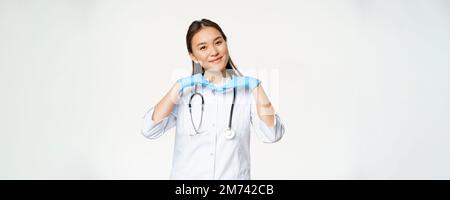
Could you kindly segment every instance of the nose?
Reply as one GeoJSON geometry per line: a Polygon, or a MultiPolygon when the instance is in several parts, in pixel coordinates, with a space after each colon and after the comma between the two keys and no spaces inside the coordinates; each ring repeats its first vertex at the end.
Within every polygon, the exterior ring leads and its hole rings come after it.
{"type": "Polygon", "coordinates": [[[212,49],[210,53],[213,57],[218,55],[218,51],[217,51],[216,47],[212,47],[214,48],[210,48],[212,49]]]}

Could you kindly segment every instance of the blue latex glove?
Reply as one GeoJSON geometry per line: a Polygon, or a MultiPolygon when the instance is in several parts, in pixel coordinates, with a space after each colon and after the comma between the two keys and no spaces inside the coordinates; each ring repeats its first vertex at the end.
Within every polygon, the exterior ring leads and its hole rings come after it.
{"type": "Polygon", "coordinates": [[[223,92],[231,88],[246,88],[250,90],[250,91],[260,84],[260,80],[252,77],[246,76],[233,76],[232,79],[225,84],[220,87],[216,87],[202,76],[202,74],[197,74],[195,75],[194,75],[179,79],[177,81],[180,85],[180,93],[183,92],[184,88],[185,88],[197,85],[202,85],[202,87],[206,87],[211,89],[214,92],[223,92]]]}

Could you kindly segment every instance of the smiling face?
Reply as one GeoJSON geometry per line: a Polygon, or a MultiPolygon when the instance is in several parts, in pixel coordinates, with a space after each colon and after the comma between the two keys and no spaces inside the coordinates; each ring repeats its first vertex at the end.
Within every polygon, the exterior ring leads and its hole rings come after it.
{"type": "Polygon", "coordinates": [[[203,67],[205,71],[212,71],[219,72],[225,70],[225,68],[229,58],[228,48],[226,42],[220,32],[216,29],[212,27],[204,27],[192,37],[191,45],[192,49],[192,53],[190,53],[190,56],[193,61],[199,63],[203,67]]]}

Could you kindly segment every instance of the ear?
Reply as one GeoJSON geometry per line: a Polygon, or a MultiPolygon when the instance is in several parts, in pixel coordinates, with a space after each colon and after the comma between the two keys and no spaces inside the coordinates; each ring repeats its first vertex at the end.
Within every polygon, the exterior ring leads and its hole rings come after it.
{"type": "Polygon", "coordinates": [[[189,53],[189,55],[192,61],[196,63],[198,63],[199,62],[192,53],[189,53]]]}

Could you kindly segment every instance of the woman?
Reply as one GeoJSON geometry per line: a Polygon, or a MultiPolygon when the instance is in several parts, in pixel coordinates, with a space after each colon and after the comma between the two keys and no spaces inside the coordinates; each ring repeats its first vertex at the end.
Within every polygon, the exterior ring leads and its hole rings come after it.
{"type": "Polygon", "coordinates": [[[143,135],[150,139],[156,139],[172,127],[176,126],[176,132],[171,179],[250,179],[250,125],[254,126],[257,134],[263,142],[272,143],[281,139],[284,133],[284,125],[272,106],[261,85],[259,80],[251,77],[243,76],[237,69],[230,58],[227,45],[227,39],[221,28],[215,23],[205,18],[200,21],[194,21],[189,27],[186,38],[187,47],[192,63],[193,71],[191,76],[179,79],[157,105],[151,108],[144,114],[144,126],[142,130],[143,135]]]}

